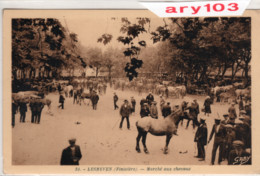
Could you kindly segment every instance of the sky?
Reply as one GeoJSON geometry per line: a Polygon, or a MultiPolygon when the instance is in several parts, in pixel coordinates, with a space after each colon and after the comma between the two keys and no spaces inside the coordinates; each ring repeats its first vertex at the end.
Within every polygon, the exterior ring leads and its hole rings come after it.
{"type": "MultiPolygon", "coordinates": [[[[121,16],[117,16],[115,20],[112,20],[113,15],[107,16],[102,15],[98,16],[88,15],[83,15],[85,14],[75,16],[75,15],[64,14],[63,16],[58,18],[63,25],[68,29],[70,33],[75,33],[78,35],[78,39],[81,44],[86,47],[90,46],[93,47],[99,47],[103,50],[110,46],[118,48],[124,47],[125,46],[117,41],[118,36],[123,35],[120,31],[121,24],[121,16]],[[105,33],[112,34],[113,36],[112,41],[108,44],[105,47],[103,43],[97,43],[97,39],[105,33]]],[[[163,19],[155,16],[151,17],[150,31],[155,31],[157,27],[164,24],[163,19]]],[[[143,40],[143,39],[147,41],[147,46],[152,46],[151,34],[141,34],[138,40],[143,40]]],[[[136,17],[128,17],[126,13],[123,17],[127,17],[133,23],[137,22],[136,17]]],[[[144,17],[143,15],[139,17],[144,17]]]]}

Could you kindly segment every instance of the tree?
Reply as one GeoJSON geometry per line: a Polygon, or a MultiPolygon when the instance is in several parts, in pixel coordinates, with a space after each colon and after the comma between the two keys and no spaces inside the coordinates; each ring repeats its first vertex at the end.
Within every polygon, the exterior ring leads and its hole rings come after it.
{"type": "Polygon", "coordinates": [[[75,66],[83,66],[79,55],[79,51],[75,50],[77,40],[76,38],[76,34],[68,34],[65,29],[57,19],[47,18],[49,19],[34,18],[36,19],[12,19],[12,68],[13,78],[16,79],[17,77],[17,71],[20,70],[22,74],[23,79],[28,72],[30,79],[35,78],[37,70],[39,78],[50,77],[50,74],[56,78],[62,70],[60,69],[75,66]]]}

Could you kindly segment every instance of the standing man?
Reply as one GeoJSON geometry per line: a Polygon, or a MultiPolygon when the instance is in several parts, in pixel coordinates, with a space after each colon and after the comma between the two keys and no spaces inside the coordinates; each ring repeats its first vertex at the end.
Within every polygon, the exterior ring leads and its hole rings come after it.
{"type": "Polygon", "coordinates": [[[39,100],[35,102],[36,109],[35,116],[35,123],[38,123],[39,125],[40,122],[42,110],[44,106],[44,104],[39,100]]]}
{"type": "Polygon", "coordinates": [[[129,116],[131,113],[131,107],[128,102],[128,100],[124,100],[124,104],[121,106],[120,111],[120,115],[122,116],[119,128],[122,129],[123,122],[126,117],[127,123],[127,127],[130,131],[130,127],[129,116]]]}
{"type": "Polygon", "coordinates": [[[118,109],[119,108],[117,104],[118,98],[117,94],[115,92],[114,94],[114,98],[113,96],[114,104],[114,110],[118,109]]]}
{"type": "Polygon", "coordinates": [[[209,96],[207,96],[204,102],[204,105],[205,115],[209,116],[209,115],[211,112],[211,102],[212,104],[211,99],[209,96]]]}
{"type": "Polygon", "coordinates": [[[198,121],[198,115],[200,112],[199,108],[199,104],[198,104],[196,99],[193,100],[195,107],[196,114],[195,119],[197,123],[198,121]]]}
{"type": "Polygon", "coordinates": [[[134,97],[131,97],[132,111],[132,113],[135,113],[136,99],[135,101],[134,97]]]}
{"type": "Polygon", "coordinates": [[[148,96],[146,98],[147,101],[149,106],[151,106],[151,105],[154,100],[154,95],[153,97],[152,92],[149,92],[148,96]]]}
{"type": "Polygon", "coordinates": [[[232,102],[231,107],[230,106],[228,110],[229,114],[229,117],[232,118],[237,118],[237,115],[235,107],[235,103],[233,103],[232,102]]]}
{"type": "Polygon", "coordinates": [[[211,164],[214,165],[216,152],[219,147],[219,154],[218,163],[219,165],[222,161],[223,151],[223,145],[225,138],[226,134],[226,130],[224,126],[221,124],[220,123],[221,119],[219,118],[215,118],[215,124],[213,126],[208,143],[210,143],[211,140],[214,134],[215,134],[215,137],[212,151],[212,155],[211,164]]]}
{"type": "Polygon", "coordinates": [[[162,113],[162,109],[165,104],[165,99],[164,101],[162,94],[160,97],[160,110],[162,113]]]}
{"type": "Polygon", "coordinates": [[[195,157],[200,158],[202,158],[198,161],[204,161],[205,159],[205,150],[204,146],[207,145],[207,134],[208,136],[207,124],[205,122],[205,118],[202,118],[201,117],[199,126],[196,132],[194,142],[197,142],[197,145],[198,155],[195,157]]]}
{"type": "Polygon", "coordinates": [[[62,88],[59,82],[58,87],[59,94],[62,90],[62,88]]]}
{"type": "Polygon", "coordinates": [[[198,113],[196,112],[198,112],[196,104],[193,102],[192,102],[190,107],[186,108],[189,109],[189,119],[186,126],[186,130],[188,128],[190,120],[194,121],[193,122],[193,129],[195,129],[195,126],[198,125],[197,115],[198,113]]]}
{"type": "Polygon", "coordinates": [[[20,122],[23,122],[24,124],[25,121],[27,109],[27,106],[25,102],[21,102],[19,103],[20,117],[20,122]]]}
{"type": "Polygon", "coordinates": [[[78,92],[75,88],[73,91],[74,92],[73,95],[73,104],[78,103],[78,92]]]}
{"type": "Polygon", "coordinates": [[[34,123],[35,121],[36,116],[35,118],[36,115],[36,107],[35,100],[31,100],[30,104],[29,104],[31,111],[31,123],[34,123]]]}
{"type": "Polygon", "coordinates": [[[172,113],[171,112],[170,102],[167,102],[167,104],[163,106],[162,113],[163,117],[165,118],[172,113]]]}
{"type": "Polygon", "coordinates": [[[60,94],[59,101],[60,105],[57,107],[64,109],[64,103],[65,99],[63,95],[62,94],[61,92],[60,94]]]}
{"type": "Polygon", "coordinates": [[[95,92],[97,91],[93,91],[93,94],[91,99],[93,108],[93,110],[97,110],[97,104],[99,100],[99,97],[97,93],[95,92]]]}
{"type": "Polygon", "coordinates": [[[17,107],[18,109],[17,104],[13,99],[12,101],[12,126],[14,129],[15,123],[15,115],[17,111],[17,107]]]}
{"type": "Polygon", "coordinates": [[[70,146],[64,149],[62,153],[61,162],[60,160],[60,165],[79,165],[79,161],[82,157],[81,151],[79,146],[77,145],[75,145],[76,139],[74,138],[70,139],[69,140],[70,146]]]}

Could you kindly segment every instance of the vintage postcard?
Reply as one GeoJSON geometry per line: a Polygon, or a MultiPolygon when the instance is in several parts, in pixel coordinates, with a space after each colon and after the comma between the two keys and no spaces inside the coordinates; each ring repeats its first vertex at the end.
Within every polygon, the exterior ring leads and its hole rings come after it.
{"type": "Polygon", "coordinates": [[[260,158],[259,145],[259,94],[257,89],[260,85],[259,77],[260,73],[258,57],[260,53],[258,47],[260,43],[260,11],[246,11],[243,16],[231,17],[171,18],[160,18],[146,10],[4,10],[3,57],[3,110],[3,145],[4,173],[13,174],[56,174],[60,173],[75,174],[200,174],[212,173],[217,174],[225,173],[234,174],[259,173],[260,158]]]}

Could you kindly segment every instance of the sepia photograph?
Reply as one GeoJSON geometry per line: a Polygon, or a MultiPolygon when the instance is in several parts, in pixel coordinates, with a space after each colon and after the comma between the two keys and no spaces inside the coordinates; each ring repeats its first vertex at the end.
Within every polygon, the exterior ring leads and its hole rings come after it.
{"type": "Polygon", "coordinates": [[[159,18],[151,13],[126,13],[115,11],[84,11],[73,13],[58,11],[43,11],[34,15],[28,9],[25,14],[12,11],[14,17],[8,18],[10,38],[10,58],[3,58],[10,61],[9,78],[11,85],[8,94],[12,104],[8,110],[10,115],[6,128],[10,134],[10,161],[12,166],[88,166],[87,171],[105,171],[104,166],[118,166],[107,170],[120,171],[166,171],[157,166],[184,166],[178,169],[189,170],[189,166],[227,166],[240,167],[232,165],[250,165],[254,164],[252,138],[251,117],[251,85],[251,63],[252,53],[251,48],[252,18],[249,16],[243,17],[159,18]],[[146,165],[143,169],[137,167],[146,165]]]}

